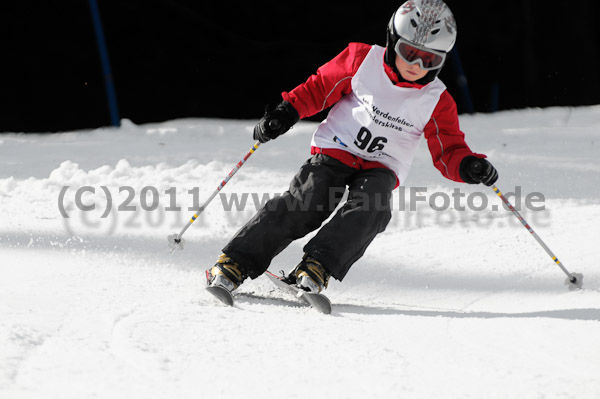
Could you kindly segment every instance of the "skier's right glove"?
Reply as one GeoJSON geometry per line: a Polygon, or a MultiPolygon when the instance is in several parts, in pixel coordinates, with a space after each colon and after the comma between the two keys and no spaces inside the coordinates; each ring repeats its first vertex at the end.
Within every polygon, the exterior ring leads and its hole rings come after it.
{"type": "Polygon", "coordinates": [[[466,156],[461,162],[459,168],[459,174],[463,181],[467,183],[474,184],[482,183],[488,186],[494,185],[498,178],[498,173],[494,166],[488,161],[486,159],[473,156],[466,156]]]}
{"type": "Polygon", "coordinates": [[[271,106],[267,105],[264,116],[260,120],[254,129],[253,136],[254,139],[264,143],[272,139],[274,139],[288,131],[299,119],[299,114],[291,104],[287,101],[283,101],[273,109],[271,106]]]}

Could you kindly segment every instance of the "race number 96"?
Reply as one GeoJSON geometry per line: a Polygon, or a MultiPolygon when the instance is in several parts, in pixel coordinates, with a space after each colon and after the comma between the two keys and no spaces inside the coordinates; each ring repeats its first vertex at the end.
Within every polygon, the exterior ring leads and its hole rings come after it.
{"type": "Polygon", "coordinates": [[[365,127],[361,127],[357,135],[357,137],[354,143],[359,149],[364,150],[370,153],[377,151],[383,150],[385,144],[388,140],[384,137],[373,137],[373,134],[365,127]]]}

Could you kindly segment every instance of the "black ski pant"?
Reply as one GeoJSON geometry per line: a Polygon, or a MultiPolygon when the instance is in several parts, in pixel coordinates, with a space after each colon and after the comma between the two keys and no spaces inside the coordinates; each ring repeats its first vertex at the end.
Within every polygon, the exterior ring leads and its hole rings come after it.
{"type": "Polygon", "coordinates": [[[256,278],[267,270],[273,258],[282,251],[292,242],[319,228],[335,209],[342,199],[344,192],[348,186],[348,200],[305,246],[303,251],[322,263],[333,277],[341,281],[351,267],[363,254],[376,235],[384,231],[391,218],[391,193],[396,184],[395,173],[385,168],[359,170],[352,168],[326,155],[317,154],[305,162],[293,179],[287,192],[268,201],[264,206],[246,225],[242,227],[222,251],[246,270],[251,278],[256,278]]]}

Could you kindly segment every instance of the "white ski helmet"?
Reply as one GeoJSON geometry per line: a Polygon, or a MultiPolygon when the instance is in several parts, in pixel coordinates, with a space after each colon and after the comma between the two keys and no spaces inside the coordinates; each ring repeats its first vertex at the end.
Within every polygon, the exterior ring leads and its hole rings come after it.
{"type": "Polygon", "coordinates": [[[424,62],[420,61],[421,66],[435,73],[431,73],[423,79],[430,81],[437,76],[445,60],[445,56],[454,46],[456,39],[457,31],[456,22],[452,13],[448,6],[442,0],[409,0],[402,4],[392,16],[387,28],[387,48],[385,60],[387,64],[395,68],[395,60],[400,42],[406,42],[416,48],[439,54],[441,58],[440,64],[433,63],[427,67],[424,62]]]}

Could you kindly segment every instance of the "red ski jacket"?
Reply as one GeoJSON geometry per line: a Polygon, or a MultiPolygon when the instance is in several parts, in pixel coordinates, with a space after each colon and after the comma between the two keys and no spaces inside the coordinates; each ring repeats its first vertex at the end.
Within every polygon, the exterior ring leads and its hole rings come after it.
{"type": "MultiPolygon", "coordinates": [[[[351,81],[370,50],[372,45],[360,43],[351,43],[340,54],[319,68],[316,73],[310,76],[307,81],[289,92],[282,92],[282,98],[292,104],[299,114],[301,119],[311,116],[335,104],[345,95],[352,91],[351,81]]],[[[424,133],[434,166],[447,178],[459,182],[463,182],[459,174],[459,165],[463,158],[469,155],[485,157],[485,155],[473,153],[465,142],[464,134],[460,129],[455,101],[446,89],[441,96],[433,112],[430,120],[425,127],[424,133]]],[[[332,157],[351,167],[358,169],[365,169],[386,167],[378,162],[364,160],[340,149],[324,149],[313,147],[312,153],[323,153],[332,157]]],[[[414,83],[400,82],[395,72],[382,60],[382,64],[388,77],[398,86],[420,88],[424,86],[414,83]]]]}

